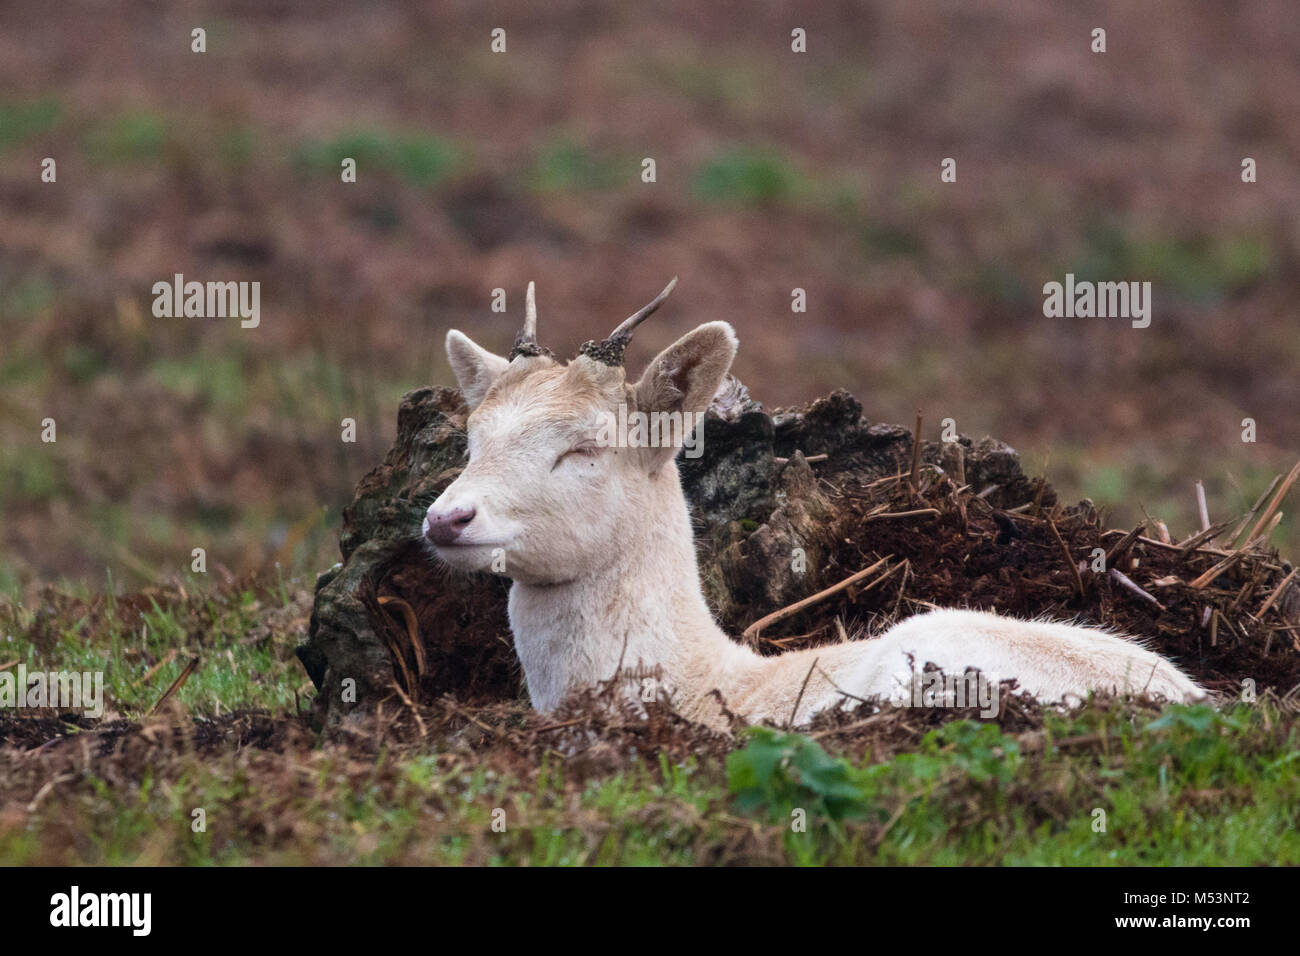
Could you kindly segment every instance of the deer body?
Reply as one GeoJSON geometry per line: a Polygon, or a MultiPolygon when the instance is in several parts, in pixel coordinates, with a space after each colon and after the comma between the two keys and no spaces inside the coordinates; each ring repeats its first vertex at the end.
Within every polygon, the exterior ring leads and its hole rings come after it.
{"type": "MultiPolygon", "coordinates": [[[[1022,621],[984,612],[944,609],[906,619],[881,636],[765,658],[731,639],[716,625],[701,590],[689,516],[671,447],[600,447],[591,442],[601,421],[619,404],[639,410],[703,412],[727,372],[737,346],[734,334],[724,322],[702,325],[659,355],[635,386],[625,382],[619,331],[601,344],[586,343],[579,358],[563,366],[538,347],[528,324],[509,360],[487,352],[456,331],[448,333],[448,355],[472,410],[468,424],[470,463],[429,509],[423,531],[441,559],[456,567],[483,571],[499,553],[512,579],[508,616],[534,708],[552,711],[572,692],[606,683],[622,668],[654,669],[682,715],[717,727],[726,726],[723,707],[750,720],[802,721],[835,704],[873,697],[904,701],[912,694],[914,674],[929,661],[953,676],[975,667],[992,680],[1018,679],[1021,688],[1046,701],[1080,697],[1093,690],[1145,692],[1172,700],[1199,700],[1205,693],[1173,664],[1131,640],[1091,628],[1044,621],[1022,621]]],[[[629,319],[633,327],[663,299],[629,319]]],[[[530,284],[529,323],[536,327],[530,284]]]]}

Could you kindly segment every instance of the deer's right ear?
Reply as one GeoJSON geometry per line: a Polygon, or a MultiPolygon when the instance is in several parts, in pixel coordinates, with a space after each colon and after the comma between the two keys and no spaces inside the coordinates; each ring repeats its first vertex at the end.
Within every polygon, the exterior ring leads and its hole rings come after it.
{"type": "Polygon", "coordinates": [[[472,410],[480,404],[492,384],[510,366],[507,359],[483,349],[462,333],[453,329],[448,332],[445,345],[449,362],[468,405],[472,410]]]}

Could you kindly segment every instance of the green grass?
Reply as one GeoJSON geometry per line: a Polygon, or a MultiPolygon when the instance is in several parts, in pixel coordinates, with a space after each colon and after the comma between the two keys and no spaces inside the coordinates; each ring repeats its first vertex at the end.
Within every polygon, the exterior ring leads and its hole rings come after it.
{"type": "Polygon", "coordinates": [[[62,356],[63,367],[69,379],[76,385],[82,385],[91,381],[103,373],[110,371],[111,367],[105,357],[94,345],[79,343],[71,343],[62,356]]]}
{"type": "Polygon", "coordinates": [[[61,108],[56,100],[48,98],[31,101],[0,101],[0,154],[54,128],[60,120],[61,108]]]}
{"type": "Polygon", "coordinates": [[[135,110],[118,114],[98,124],[88,132],[85,145],[86,154],[95,161],[112,164],[142,163],[155,161],[161,156],[169,143],[172,132],[170,121],[163,116],[141,110],[135,110]]]}
{"type": "Polygon", "coordinates": [[[35,450],[14,445],[0,446],[0,501],[42,502],[51,500],[69,491],[63,466],[56,454],[57,444],[36,443],[35,450]]]}
{"type": "Polygon", "coordinates": [[[359,129],[347,132],[331,140],[314,140],[301,143],[294,152],[294,164],[314,174],[340,175],[342,159],[349,158],[356,160],[359,179],[375,169],[386,172],[417,186],[432,186],[447,178],[456,168],[460,153],[452,143],[435,134],[396,132],[385,130],[359,129]]]}
{"type": "Polygon", "coordinates": [[[749,745],[727,761],[736,802],[771,823],[789,821],[798,809],[808,812],[808,832],[784,835],[786,853],[799,862],[870,862],[890,864],[1177,865],[1300,863],[1300,837],[1294,828],[1300,815],[1300,736],[1292,718],[1280,729],[1277,715],[1244,704],[1224,714],[1206,706],[1175,706],[1141,724],[1098,710],[1048,718],[1045,730],[1049,741],[1097,737],[1099,742],[1082,755],[1061,749],[1028,758],[1018,740],[995,725],[963,720],[926,733],[916,750],[873,765],[832,758],[805,737],[758,729],[749,745]]]}
{"type": "Polygon", "coordinates": [[[158,384],[188,399],[199,399],[206,407],[228,412],[237,412],[245,406],[246,386],[243,358],[236,350],[212,354],[203,352],[175,357],[161,357],[155,360],[150,369],[150,375],[158,384]]]}
{"type": "Polygon", "coordinates": [[[698,784],[691,768],[676,768],[666,780],[641,768],[617,775],[585,789],[575,809],[559,779],[544,777],[531,787],[484,770],[442,769],[435,757],[377,761],[361,771],[342,754],[307,755],[301,762],[302,772],[269,789],[264,778],[233,756],[187,767],[178,777],[163,781],[143,775],[139,786],[120,791],[93,777],[55,801],[83,812],[75,835],[58,828],[0,832],[0,852],[12,866],[38,863],[55,856],[95,865],[129,865],[161,858],[178,865],[241,865],[255,860],[270,865],[332,864],[379,865],[402,863],[506,865],[639,865],[690,864],[695,831],[692,822],[725,797],[719,787],[698,784]],[[573,826],[573,810],[604,820],[619,819],[618,828],[601,833],[573,826]],[[192,824],[196,807],[204,810],[207,830],[195,833],[192,824]],[[249,830],[262,830],[266,837],[249,842],[249,830]],[[681,823],[665,818],[668,812],[686,814],[681,823]],[[492,830],[494,818],[505,822],[504,832],[492,830]]]}
{"type": "Polygon", "coordinates": [[[1189,300],[1202,302],[1218,300],[1245,290],[1265,277],[1272,267],[1273,259],[1267,240],[1257,236],[1170,236],[1148,237],[1135,236],[1131,230],[1107,225],[1094,225],[1086,231],[1082,250],[1063,271],[1073,272],[1079,281],[1149,281],[1189,300]]]}
{"type": "MultiPolygon", "coordinates": [[[[80,616],[58,616],[51,641],[39,648],[36,640],[22,640],[8,644],[17,653],[0,655],[23,661],[29,671],[52,669],[103,673],[106,707],[130,719],[141,719],[194,655],[200,657],[200,665],[174,698],[197,713],[216,714],[242,708],[295,709],[295,691],[307,679],[292,652],[301,635],[262,627],[270,611],[288,607],[294,598],[287,583],[265,594],[246,589],[235,594],[160,605],[156,599],[138,615],[126,613],[110,595],[101,612],[87,608],[80,616]],[[145,683],[146,674],[172,651],[177,652],[145,683]]],[[[0,606],[0,624],[12,632],[32,634],[37,626],[35,612],[12,605],[0,606]]],[[[186,581],[187,591],[200,591],[211,586],[195,574],[186,581]]],[[[306,601],[305,593],[297,591],[297,600],[306,601]]]]}
{"type": "Polygon", "coordinates": [[[533,189],[539,192],[560,192],[610,188],[619,184],[622,179],[617,164],[608,158],[600,155],[567,138],[560,138],[549,143],[541,149],[527,177],[533,189]]]}
{"type": "Polygon", "coordinates": [[[744,205],[763,206],[792,200],[805,194],[809,187],[803,175],[790,161],[771,150],[744,148],[735,148],[718,155],[701,166],[694,175],[693,188],[696,195],[705,200],[734,203],[744,205]]]}
{"type": "MultiPolygon", "coordinates": [[[[894,731],[864,745],[756,727],[727,754],[704,753],[675,762],[655,750],[625,755],[596,769],[567,761],[562,750],[472,746],[436,728],[428,738],[355,751],[348,745],[318,746],[307,734],[277,750],[227,744],[205,754],[182,742],[150,750],[146,761],[128,746],[62,780],[20,824],[0,815],[0,856],[12,863],[310,864],[669,865],[739,861],[804,864],[1205,865],[1300,864],[1300,723],[1273,703],[1154,708],[1102,699],[1067,713],[1047,712],[1038,728],[1011,734],[996,723],[955,719],[928,730],[894,731]],[[206,811],[207,830],[191,829],[195,807],[206,811]]],[[[220,597],[205,592],[206,582],[194,575],[179,592],[132,613],[119,599],[68,605],[52,616],[0,604],[5,658],[19,657],[31,669],[101,670],[113,712],[139,720],[192,654],[202,663],[175,699],[198,720],[244,707],[294,714],[304,675],[292,654],[309,600],[300,582],[275,581],[220,597]],[[173,649],[179,653],[146,683],[146,672],[173,649]]],[[[0,797],[24,806],[43,782],[41,762],[0,751],[0,797]]]]}
{"type": "Polygon", "coordinates": [[[38,316],[51,308],[58,297],[55,287],[51,281],[41,276],[29,276],[18,280],[5,288],[0,295],[0,318],[30,318],[38,316]]]}
{"type": "Polygon", "coordinates": [[[627,758],[621,770],[585,781],[568,780],[562,760],[546,757],[531,778],[498,771],[453,752],[391,753],[358,759],[337,748],[282,756],[244,751],[202,760],[182,756],[141,773],[136,787],[109,786],[93,774],[59,789],[28,828],[0,828],[0,855],[15,864],[69,860],[71,838],[83,863],[286,864],[686,865],[734,858],[800,864],[1208,865],[1300,863],[1298,745],[1294,724],[1279,727],[1279,715],[1243,707],[1224,715],[1203,707],[1172,707],[1161,717],[1137,722],[1105,710],[1049,720],[1048,738],[1061,741],[1104,732],[1107,743],[1085,751],[1069,748],[1026,754],[1018,740],[993,725],[957,720],[925,735],[915,750],[878,763],[830,756],[805,736],[760,730],[725,762],[695,757],[676,765],[654,755],[627,758]],[[207,814],[207,831],[195,834],[190,826],[196,806],[207,814]],[[792,826],[798,812],[806,813],[806,829],[792,826]],[[1104,832],[1094,825],[1104,810],[1104,832]]]}

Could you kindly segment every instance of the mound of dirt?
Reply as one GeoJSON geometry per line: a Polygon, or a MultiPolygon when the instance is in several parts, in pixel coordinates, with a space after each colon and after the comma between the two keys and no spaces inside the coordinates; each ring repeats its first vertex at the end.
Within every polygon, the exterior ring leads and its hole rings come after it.
{"type": "MultiPolygon", "coordinates": [[[[970,606],[1025,617],[1044,615],[1104,625],[1147,639],[1213,690],[1236,694],[1248,678],[1258,690],[1286,694],[1300,685],[1300,587],[1290,569],[1255,531],[1281,502],[1287,483],[1239,524],[1177,544],[1158,529],[1107,530],[1091,502],[1065,507],[1045,481],[1024,476],[1014,449],[990,438],[916,443],[908,428],[867,422],[855,398],[842,390],[798,408],[767,412],[733,379],[705,415],[703,457],[680,461],[683,486],[692,510],[705,592],[724,627],[765,654],[839,640],[864,628],[875,631],[932,605],[970,606]],[[774,621],[763,618],[835,586],[875,564],[877,570],[774,621]],[[1242,538],[1254,539],[1240,548],[1212,544],[1242,538]]],[[[422,388],[405,395],[399,410],[397,439],[382,464],[364,478],[343,517],[342,562],[318,578],[308,640],[298,653],[318,689],[313,718],[336,727],[348,713],[392,697],[425,703],[447,695],[471,705],[518,698],[524,693],[506,616],[507,580],[458,574],[438,565],[418,535],[424,511],[464,466],[466,405],[456,389],[422,388]]]]}

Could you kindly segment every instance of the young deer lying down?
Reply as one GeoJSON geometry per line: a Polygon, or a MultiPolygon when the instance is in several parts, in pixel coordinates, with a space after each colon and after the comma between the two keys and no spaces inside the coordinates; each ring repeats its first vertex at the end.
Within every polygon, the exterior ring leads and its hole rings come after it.
{"type": "Polygon", "coordinates": [[[914,616],[877,637],[765,658],[729,638],[714,622],[700,587],[688,510],[674,460],[678,447],[631,447],[608,441],[608,422],[620,411],[691,413],[688,424],[705,411],[733,361],[738,341],[726,322],[704,323],[659,354],[635,383],[626,379],[622,358],[634,328],[666,299],[676,279],[655,300],[624,322],[603,343],[586,342],[573,362],[562,363],[537,344],[533,285],[528,286],[527,318],[508,359],[486,351],[455,329],[446,336],[447,355],[468,404],[468,466],[428,509],[422,532],[445,563],[463,570],[489,570],[496,561],[513,580],[507,609],[533,706],[543,712],[556,708],[569,693],[608,681],[620,667],[657,668],[679,712],[713,726],[726,725],[715,688],[732,711],[752,721],[801,722],[850,695],[901,700],[912,695],[913,673],[931,661],[950,676],[976,667],[990,680],[1017,678],[1021,688],[1047,702],[1086,695],[1090,690],[1137,691],[1177,701],[1202,699],[1204,692],[1173,664],[1129,639],[1082,626],[1006,618],[992,613],[951,609],[914,616]]]}

